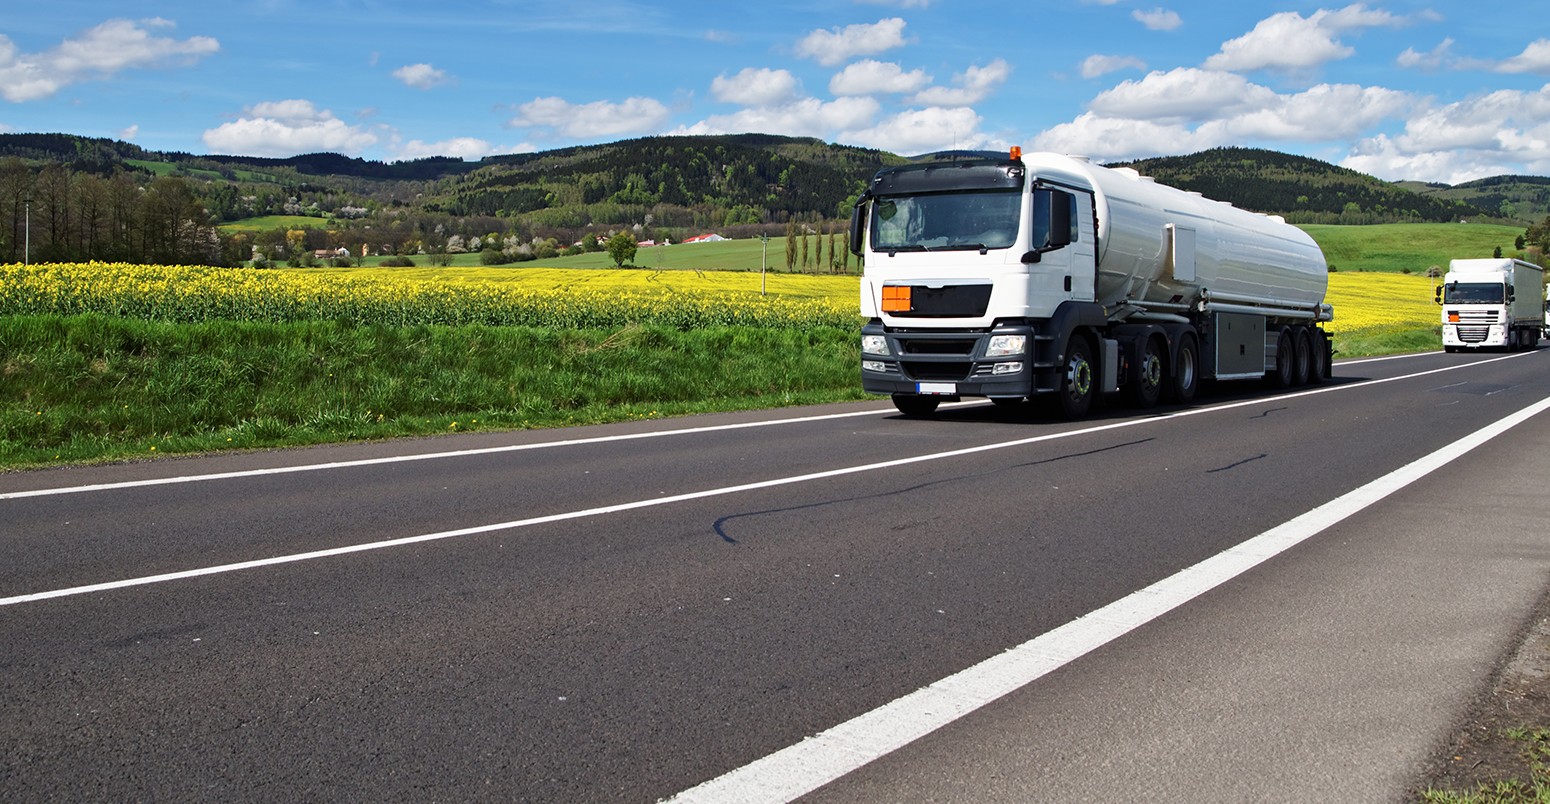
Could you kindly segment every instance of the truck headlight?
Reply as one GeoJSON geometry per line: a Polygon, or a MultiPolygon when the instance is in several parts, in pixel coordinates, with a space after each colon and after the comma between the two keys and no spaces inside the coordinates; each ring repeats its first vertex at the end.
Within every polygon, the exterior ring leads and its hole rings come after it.
{"type": "Polygon", "coordinates": [[[867,354],[890,355],[886,337],[879,335],[863,335],[861,345],[862,352],[867,354]]]}
{"type": "Polygon", "coordinates": [[[887,366],[883,361],[863,360],[861,364],[863,371],[880,372],[887,372],[887,366]]]}
{"type": "Polygon", "coordinates": [[[1001,357],[1026,354],[1027,335],[993,335],[989,340],[985,353],[985,357],[1001,357]]]}

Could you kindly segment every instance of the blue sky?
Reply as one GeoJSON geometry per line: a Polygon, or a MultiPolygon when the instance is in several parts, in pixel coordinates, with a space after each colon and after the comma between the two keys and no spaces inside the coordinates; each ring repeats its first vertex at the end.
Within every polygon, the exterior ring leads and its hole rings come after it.
{"type": "Polygon", "coordinates": [[[1051,150],[1108,160],[1183,154],[1220,146],[1265,147],[1319,158],[1391,180],[1461,181],[1506,173],[1550,174],[1550,24],[1520,4],[1397,0],[1356,4],[1225,0],[1083,0],[983,3],[976,0],[830,0],[789,4],[687,2],[452,0],[431,3],[376,0],[137,0],[118,2],[0,0],[0,132],[57,132],[128,140],[151,150],[272,156],[324,151],[386,161],[441,155],[469,158],[665,134],[773,133],[915,154],[949,148],[1051,150]]]}

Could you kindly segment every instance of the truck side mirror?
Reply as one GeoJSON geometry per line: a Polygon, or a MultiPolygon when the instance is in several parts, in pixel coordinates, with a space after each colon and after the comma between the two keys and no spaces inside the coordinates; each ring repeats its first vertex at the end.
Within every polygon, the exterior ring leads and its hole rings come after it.
{"type": "Polygon", "coordinates": [[[862,257],[864,251],[863,240],[865,232],[864,220],[865,212],[868,208],[868,196],[864,194],[858,198],[853,208],[849,229],[849,250],[856,257],[862,257]]]}
{"type": "Polygon", "coordinates": [[[1434,293],[1434,297],[1436,304],[1441,305],[1442,301],[1443,286],[1437,286],[1434,293]]]}

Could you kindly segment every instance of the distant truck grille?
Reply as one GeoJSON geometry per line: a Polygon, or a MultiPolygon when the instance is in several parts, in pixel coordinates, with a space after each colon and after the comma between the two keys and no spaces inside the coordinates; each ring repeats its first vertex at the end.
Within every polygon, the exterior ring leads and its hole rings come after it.
{"type": "Polygon", "coordinates": [[[1456,330],[1459,340],[1468,343],[1477,343],[1485,340],[1489,331],[1489,327],[1483,326],[1471,326],[1459,325],[1456,330]]]}
{"type": "Polygon", "coordinates": [[[1459,315],[1460,320],[1456,328],[1458,339],[1466,343],[1477,343],[1486,340],[1490,326],[1498,322],[1498,314],[1493,310],[1485,311],[1462,311],[1459,315]]]}

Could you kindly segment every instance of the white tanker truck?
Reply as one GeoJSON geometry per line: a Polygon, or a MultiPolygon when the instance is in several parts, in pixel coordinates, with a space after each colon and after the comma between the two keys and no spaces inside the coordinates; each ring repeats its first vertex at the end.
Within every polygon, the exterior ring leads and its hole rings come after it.
{"type": "Polygon", "coordinates": [[[851,249],[863,259],[861,371],[864,391],[888,394],[906,415],[930,415],[942,401],[977,396],[1008,404],[1051,394],[1067,418],[1082,418],[1100,393],[1120,392],[1135,406],[1149,407],[1163,398],[1187,403],[1203,379],[1270,378],[1277,386],[1292,386],[1328,378],[1333,354],[1330,339],[1317,323],[1331,320],[1325,257],[1310,236],[1280,219],[1250,212],[1157,183],[1131,169],[1099,167],[1079,157],[1012,152],[1009,158],[914,164],[880,170],[856,205],[851,224],[851,249]]]}

